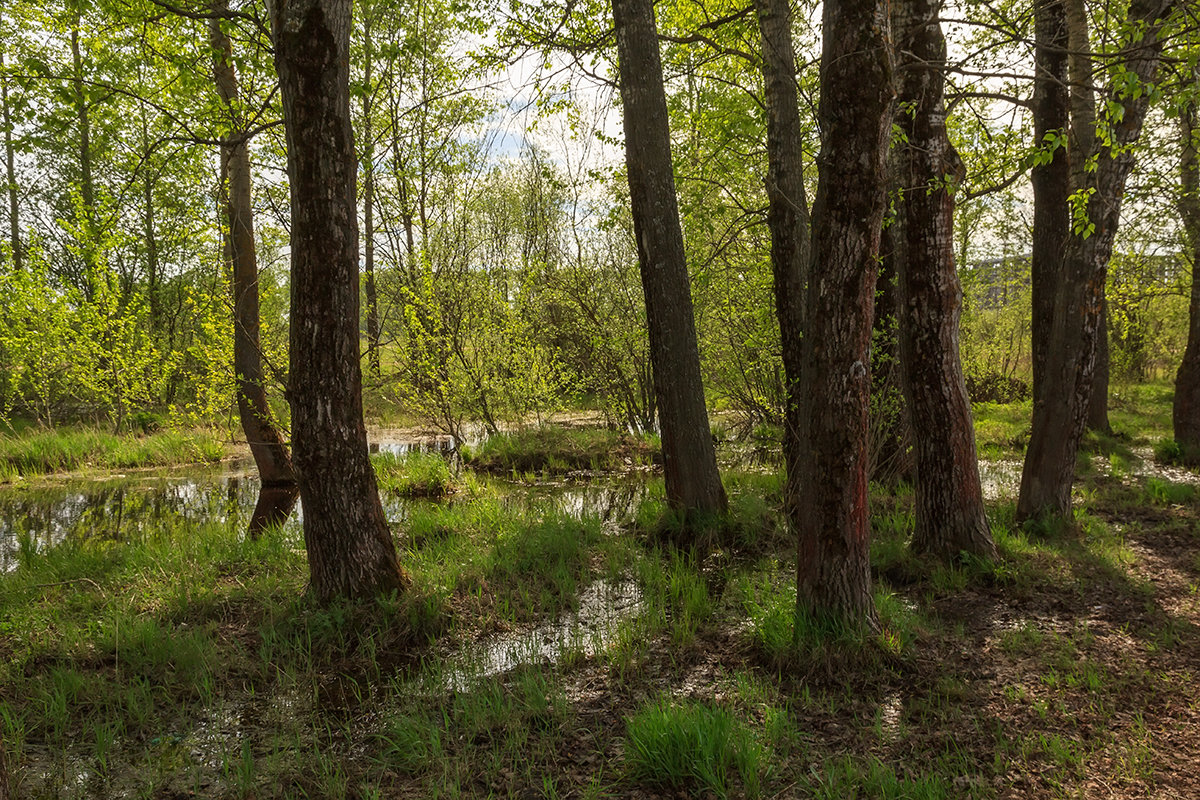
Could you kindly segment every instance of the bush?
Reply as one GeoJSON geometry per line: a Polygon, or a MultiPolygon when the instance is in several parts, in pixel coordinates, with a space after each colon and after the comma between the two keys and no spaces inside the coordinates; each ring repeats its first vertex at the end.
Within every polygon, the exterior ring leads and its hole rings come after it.
{"type": "Polygon", "coordinates": [[[991,402],[996,403],[1010,403],[1031,399],[1031,388],[1027,382],[1011,376],[998,373],[984,373],[982,374],[966,374],[965,379],[967,390],[971,403],[991,402]]]}

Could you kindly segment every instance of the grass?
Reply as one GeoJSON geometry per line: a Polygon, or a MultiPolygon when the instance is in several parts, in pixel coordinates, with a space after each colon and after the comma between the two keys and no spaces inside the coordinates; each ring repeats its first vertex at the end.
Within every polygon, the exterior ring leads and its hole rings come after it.
{"type": "Polygon", "coordinates": [[[380,490],[402,497],[437,498],[448,496],[458,490],[448,460],[439,453],[427,453],[414,451],[399,455],[382,452],[371,457],[378,478],[380,490]]]}
{"type": "MultiPolygon", "coordinates": [[[[870,501],[878,633],[844,630],[795,616],[795,548],[780,517],[781,479],[760,469],[724,470],[731,510],[708,552],[680,551],[650,533],[667,513],[657,478],[633,513],[614,518],[563,509],[550,491],[461,474],[444,500],[418,496],[405,502],[394,534],[414,586],[408,594],[359,605],[313,606],[304,595],[307,574],[301,529],[295,522],[252,541],[238,523],[198,523],[175,515],[113,529],[106,512],[73,529],[61,543],[13,541],[12,571],[0,576],[0,727],[13,781],[12,796],[82,798],[91,796],[274,798],[744,796],[818,798],[973,798],[1085,796],[1100,781],[1113,796],[1189,795],[1185,772],[1164,768],[1197,747],[1195,652],[1200,643],[1200,547],[1192,485],[1149,474],[1139,454],[1113,450],[1115,470],[1082,476],[1077,513],[1066,522],[1018,527],[1010,498],[987,508],[1000,555],[994,563],[933,564],[908,553],[913,501],[911,489],[872,486],[870,501]],[[607,604],[585,599],[600,581],[626,588],[607,604]]],[[[446,462],[381,458],[381,483],[435,484],[446,462]]],[[[35,522],[28,503],[0,514],[35,522]]],[[[1017,420],[1021,409],[996,409],[995,416],[1017,420]]]]}
{"type": "Polygon", "coordinates": [[[646,786],[708,792],[725,799],[737,786],[749,797],[758,797],[760,772],[764,769],[767,755],[751,729],[724,709],[703,703],[675,703],[659,700],[647,705],[627,719],[625,740],[626,768],[631,779],[646,786]]]}
{"type": "Polygon", "coordinates": [[[224,454],[224,446],[218,438],[206,431],[163,431],[137,436],[119,436],[93,429],[27,430],[17,435],[10,436],[0,435],[0,483],[16,478],[83,469],[118,469],[218,461],[224,454]]]}
{"type": "Polygon", "coordinates": [[[475,448],[463,447],[464,461],[474,469],[494,474],[508,475],[529,473],[538,474],[558,474],[575,471],[622,471],[650,466],[658,457],[658,442],[655,436],[636,436],[603,428],[579,428],[548,425],[489,436],[482,444],[475,448]]]}

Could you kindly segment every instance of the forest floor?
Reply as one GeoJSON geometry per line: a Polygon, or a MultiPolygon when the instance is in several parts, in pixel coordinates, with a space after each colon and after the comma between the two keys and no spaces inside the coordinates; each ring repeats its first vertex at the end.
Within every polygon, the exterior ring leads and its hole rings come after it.
{"type": "MultiPolygon", "coordinates": [[[[448,500],[413,502],[396,530],[403,560],[415,579],[412,594],[367,607],[316,608],[302,596],[307,573],[298,525],[249,541],[236,523],[178,524],[128,538],[96,535],[21,554],[20,566],[0,579],[0,728],[14,798],[120,798],[720,797],[909,798],[1196,798],[1200,784],[1200,475],[1154,461],[1153,446],[1166,435],[1170,396],[1160,387],[1136,387],[1113,398],[1114,436],[1090,436],[1081,462],[1073,520],[1024,529],[1013,524],[1015,487],[1011,470],[989,484],[989,515],[1001,555],[996,562],[944,566],[913,559],[904,546],[912,521],[912,490],[872,486],[872,556],[882,635],[803,631],[801,651],[791,650],[794,554],[778,515],[782,482],[776,464],[725,463],[732,515],[700,562],[661,545],[664,514],[661,481],[637,476],[528,474],[515,484],[462,472],[448,500]]],[[[977,407],[979,448],[989,463],[1019,463],[1030,409],[1017,405],[977,407]]]]}

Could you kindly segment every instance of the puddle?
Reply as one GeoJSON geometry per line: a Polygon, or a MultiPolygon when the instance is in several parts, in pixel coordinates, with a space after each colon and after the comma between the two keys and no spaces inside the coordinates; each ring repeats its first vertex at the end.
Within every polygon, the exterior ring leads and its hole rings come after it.
{"type": "MultiPolygon", "coordinates": [[[[276,509],[260,494],[260,482],[250,462],[241,461],[218,466],[149,471],[87,479],[76,478],[59,483],[17,484],[0,486],[0,574],[16,569],[24,559],[69,541],[100,537],[116,541],[135,541],[141,536],[183,525],[214,524],[246,529],[257,511],[265,517],[285,515],[293,499],[276,509]]],[[[642,478],[615,480],[605,477],[591,483],[561,482],[534,485],[502,482],[505,506],[514,510],[556,510],[577,518],[594,517],[609,525],[631,518],[648,491],[642,478]]],[[[379,452],[434,452],[449,454],[452,439],[375,442],[379,452]]],[[[414,507],[439,501],[401,497],[385,492],[380,497],[389,522],[402,525],[414,507]]],[[[304,519],[301,504],[297,501],[288,518],[294,523],[304,519]]]]}
{"type": "Polygon", "coordinates": [[[897,691],[886,696],[879,707],[877,718],[881,735],[884,740],[890,742],[898,741],[903,731],[902,724],[903,700],[897,691]]]}
{"type": "Polygon", "coordinates": [[[1000,500],[1015,500],[1018,495],[1023,464],[1017,460],[1001,460],[997,461],[981,460],[979,464],[979,470],[982,492],[985,499],[993,501],[1000,500]]]}
{"type": "Polygon", "coordinates": [[[374,454],[386,453],[397,456],[402,456],[412,453],[428,453],[447,454],[456,450],[457,446],[456,440],[449,436],[410,440],[384,440],[369,442],[369,453],[374,454]]]}
{"type": "Polygon", "coordinates": [[[579,610],[565,613],[556,619],[532,629],[494,637],[468,645],[449,658],[442,688],[460,691],[467,689],[480,680],[507,672],[521,665],[555,663],[568,653],[577,653],[585,657],[598,654],[610,645],[621,623],[637,616],[644,606],[641,588],[632,581],[612,582],[601,580],[590,585],[579,597],[579,610]]]}

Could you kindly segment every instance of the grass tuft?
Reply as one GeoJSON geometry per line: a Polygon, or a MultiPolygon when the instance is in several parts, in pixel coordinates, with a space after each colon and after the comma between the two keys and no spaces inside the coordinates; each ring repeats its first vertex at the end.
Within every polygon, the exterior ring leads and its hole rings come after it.
{"type": "Polygon", "coordinates": [[[725,710],[705,703],[671,704],[664,700],[650,704],[626,720],[626,766],[631,780],[649,787],[667,787],[679,790],[704,790],[724,799],[739,785],[748,797],[758,796],[760,775],[768,754],[749,728],[725,710]]]}

